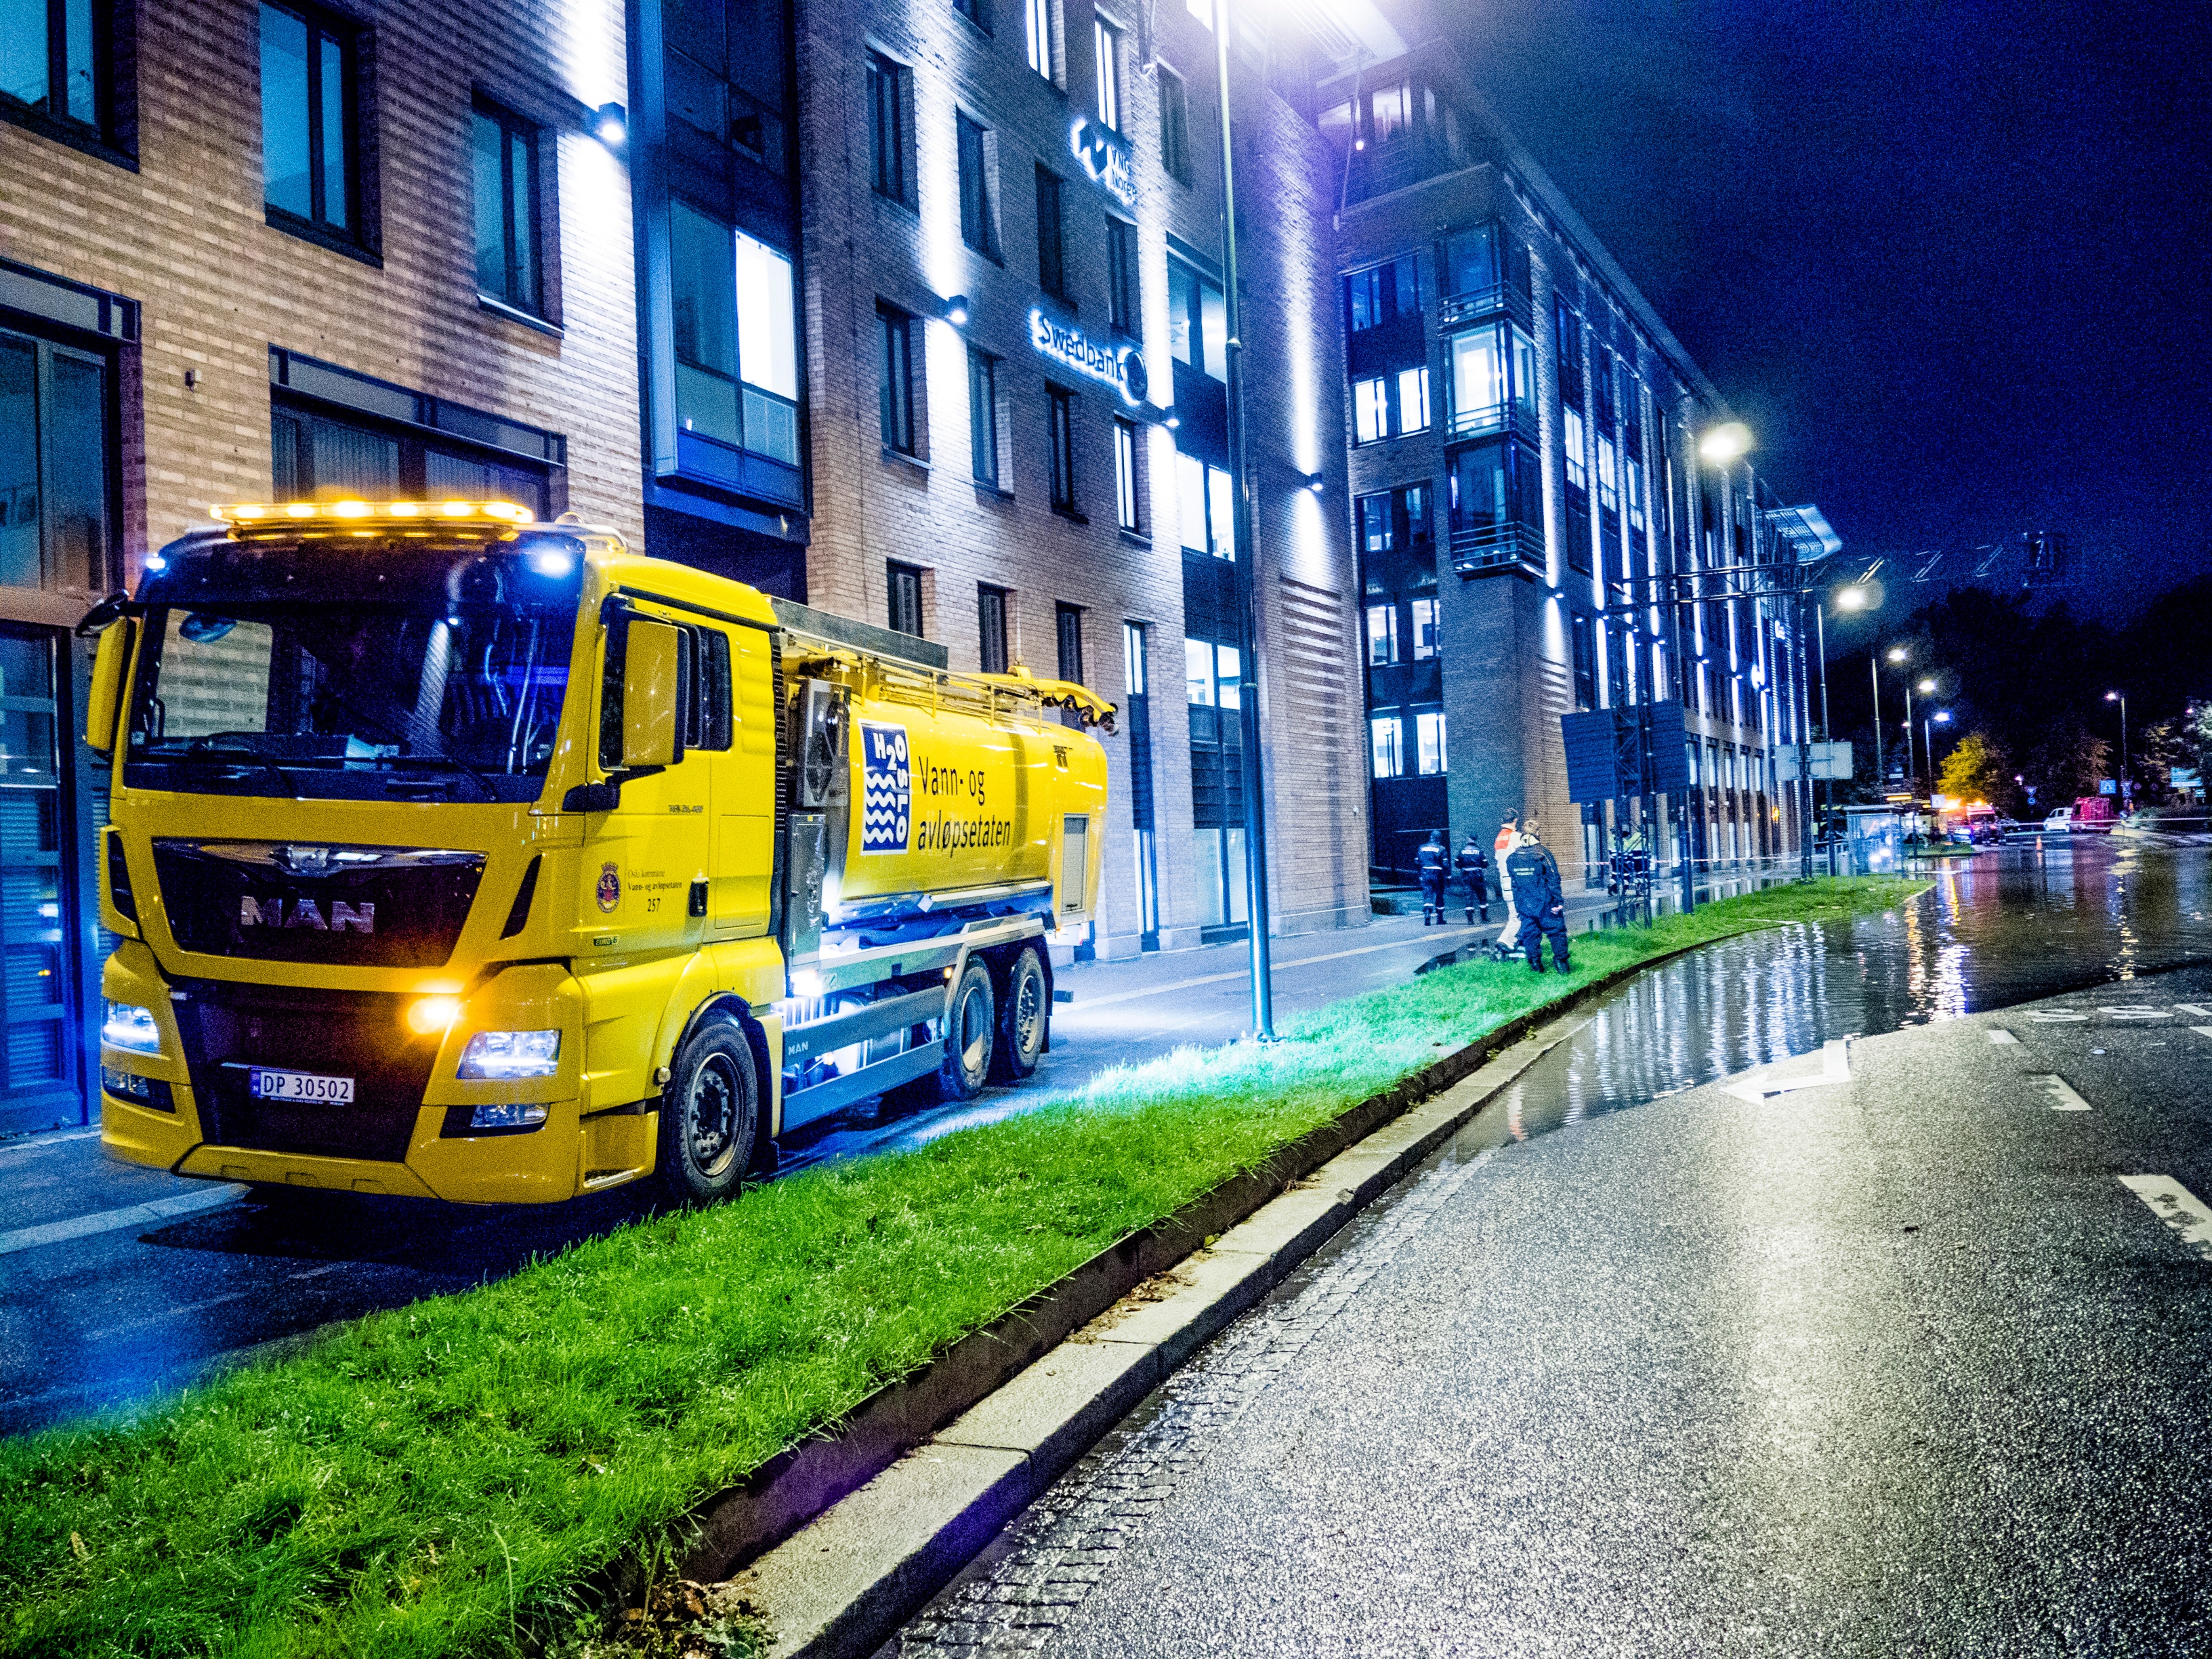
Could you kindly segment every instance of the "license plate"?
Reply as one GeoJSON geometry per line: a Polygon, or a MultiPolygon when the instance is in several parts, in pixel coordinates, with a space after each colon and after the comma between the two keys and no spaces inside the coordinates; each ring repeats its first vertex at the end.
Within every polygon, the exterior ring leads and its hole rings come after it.
{"type": "Polygon", "coordinates": [[[332,1076],[275,1068],[249,1067],[247,1081],[249,1095],[253,1098],[321,1103],[351,1103],[355,1097],[355,1079],[349,1077],[332,1076]]]}

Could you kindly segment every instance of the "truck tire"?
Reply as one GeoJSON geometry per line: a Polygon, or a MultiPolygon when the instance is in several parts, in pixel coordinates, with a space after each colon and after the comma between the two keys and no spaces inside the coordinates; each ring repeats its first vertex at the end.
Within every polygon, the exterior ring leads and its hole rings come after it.
{"type": "Polygon", "coordinates": [[[991,1074],[997,1033],[994,988],[988,968],[980,957],[970,957],[949,1000],[945,1022],[945,1056],[938,1074],[940,1099],[963,1102],[977,1096],[991,1074]]]}
{"type": "Polygon", "coordinates": [[[992,1074],[995,1081],[1018,1083],[1034,1074],[1046,1045],[1051,1004],[1049,984],[1036,949],[1024,945],[1014,957],[1005,982],[999,1014],[996,1049],[992,1074]]]}
{"type": "Polygon", "coordinates": [[[761,1117],[758,1079],[751,1049],[742,1026],[725,1014],[705,1019],[678,1049],[659,1111],[658,1174],[666,1195],[679,1206],[715,1202],[735,1193],[757,1158],[761,1117]]]}

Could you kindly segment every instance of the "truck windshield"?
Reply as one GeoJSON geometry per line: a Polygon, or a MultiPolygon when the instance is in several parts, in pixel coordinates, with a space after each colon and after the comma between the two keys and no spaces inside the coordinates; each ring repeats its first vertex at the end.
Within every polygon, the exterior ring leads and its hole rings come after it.
{"type": "Polygon", "coordinates": [[[527,544],[436,547],[307,540],[275,546],[226,544],[181,553],[141,586],[147,637],[133,695],[125,765],[127,785],[167,790],[270,796],[521,802],[540,793],[566,691],[584,550],[570,538],[540,538],[527,544]]]}

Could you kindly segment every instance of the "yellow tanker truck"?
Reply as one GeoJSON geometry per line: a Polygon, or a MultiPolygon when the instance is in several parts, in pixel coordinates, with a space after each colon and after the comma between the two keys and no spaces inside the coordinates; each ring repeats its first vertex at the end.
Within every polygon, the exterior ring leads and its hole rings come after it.
{"type": "Polygon", "coordinates": [[[120,939],[103,973],[102,1141],[112,1156],[205,1178],[480,1202],[556,1200],[656,1175],[680,1200],[712,1200],[772,1162],[776,1135],[872,1095],[902,1088],[958,1098],[1031,1073],[1048,1045],[1053,991],[1047,934],[1095,915],[1107,767],[1090,730],[1114,712],[1077,684],[948,672],[941,647],[767,597],[745,585],[630,552],[613,532],[491,501],[240,505],[150,558],[136,595],[98,606],[80,631],[99,633],[86,739],[112,763],[111,826],[103,831],[101,920],[120,939]]]}

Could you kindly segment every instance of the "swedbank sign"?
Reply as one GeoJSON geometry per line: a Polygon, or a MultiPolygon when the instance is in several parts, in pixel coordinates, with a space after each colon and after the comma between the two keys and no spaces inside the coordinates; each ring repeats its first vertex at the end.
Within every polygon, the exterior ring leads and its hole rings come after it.
{"type": "Polygon", "coordinates": [[[1079,374],[1115,387],[1132,408],[1143,403],[1148,386],[1148,379],[1141,351],[1135,345],[1120,345],[1095,339],[1076,326],[1057,323],[1039,308],[1032,308],[1030,322],[1033,347],[1040,355],[1079,374]]]}

